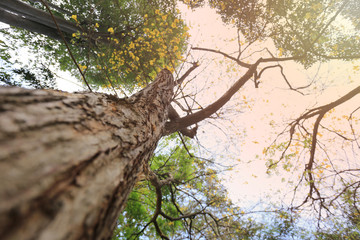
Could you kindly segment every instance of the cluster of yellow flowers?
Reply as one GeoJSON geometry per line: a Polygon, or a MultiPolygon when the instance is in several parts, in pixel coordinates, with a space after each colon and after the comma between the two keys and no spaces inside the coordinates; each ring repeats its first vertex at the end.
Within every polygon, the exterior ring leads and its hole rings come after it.
{"type": "MultiPolygon", "coordinates": [[[[126,33],[122,33],[116,32],[116,27],[109,27],[106,31],[111,35],[107,37],[111,44],[97,54],[98,59],[96,67],[97,70],[107,71],[108,75],[115,76],[119,76],[126,78],[131,75],[138,84],[138,86],[142,86],[145,82],[144,76],[154,77],[162,68],[167,68],[173,72],[178,63],[182,60],[183,46],[186,40],[190,36],[187,32],[188,28],[185,25],[182,20],[175,18],[171,15],[164,13],[156,9],[151,17],[147,13],[143,17],[143,23],[142,27],[126,33]]],[[[75,38],[80,38],[81,33],[75,33],[71,36],[75,38]]],[[[74,14],[72,17],[77,23],[77,18],[74,14]]],[[[100,24],[96,23],[94,29],[98,28],[100,24]]]]}
{"type": "MultiPolygon", "coordinates": [[[[182,53],[181,44],[188,36],[187,29],[183,27],[184,25],[179,19],[174,19],[172,22],[168,15],[163,13],[159,10],[155,10],[155,16],[150,18],[146,13],[144,16],[144,22],[142,32],[142,34],[138,34],[130,41],[126,43],[120,43],[117,38],[112,38],[114,48],[108,61],[111,66],[109,70],[116,72],[120,72],[128,74],[132,72],[141,73],[143,69],[153,69],[154,74],[162,69],[166,67],[173,72],[177,61],[182,60],[182,53]],[[182,27],[183,31],[179,31],[182,27]]],[[[141,78],[141,74],[136,74],[136,80],[139,84],[140,87],[142,83],[141,78]]],[[[114,29],[109,27],[108,32],[114,35],[114,29]]],[[[135,29],[136,33],[139,29],[135,29]]]]}

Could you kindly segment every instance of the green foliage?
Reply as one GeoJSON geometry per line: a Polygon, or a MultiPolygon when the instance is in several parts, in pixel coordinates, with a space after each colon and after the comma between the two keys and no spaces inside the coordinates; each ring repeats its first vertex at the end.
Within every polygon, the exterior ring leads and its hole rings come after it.
{"type": "Polygon", "coordinates": [[[341,19],[344,13],[341,9],[345,2],[333,0],[325,0],[321,1],[317,0],[301,1],[290,0],[286,1],[274,1],[269,7],[274,15],[277,23],[274,28],[274,41],[276,46],[283,49],[284,56],[306,56],[299,61],[307,67],[317,61],[323,61],[334,58],[347,59],[353,59],[354,53],[359,52],[359,38],[356,37],[357,33],[353,31],[353,27],[345,22],[341,24],[334,19],[341,19]]]}
{"type": "Polygon", "coordinates": [[[315,233],[317,239],[325,240],[330,239],[328,240],[342,239],[355,240],[360,239],[360,208],[358,200],[359,198],[358,187],[357,183],[355,188],[348,188],[342,196],[340,208],[342,216],[327,223],[326,227],[320,230],[315,233]]]}
{"type": "MultiPolygon", "coordinates": [[[[295,234],[297,230],[295,226],[296,218],[294,214],[285,211],[276,211],[263,216],[267,220],[250,218],[251,214],[234,205],[227,197],[226,189],[221,184],[217,174],[219,170],[211,162],[192,156],[197,151],[189,140],[185,140],[186,149],[175,134],[163,140],[159,145],[158,151],[151,161],[151,168],[160,179],[166,179],[171,175],[174,179],[171,185],[163,186],[162,191],[162,212],[174,218],[185,216],[184,218],[172,221],[159,215],[157,222],[163,234],[173,239],[182,239],[191,236],[196,239],[284,239],[295,234]]],[[[149,224],[155,211],[156,205],[156,196],[155,189],[148,180],[141,180],[131,194],[124,211],[118,220],[118,225],[112,239],[140,239],[145,238],[156,239],[160,238],[153,224],[149,224]]]]}
{"type": "Polygon", "coordinates": [[[19,67],[17,66],[21,65],[17,59],[14,60],[11,56],[10,51],[15,51],[16,48],[13,42],[5,41],[0,40],[0,82],[6,85],[23,87],[39,89],[52,89],[56,88],[56,83],[54,74],[50,70],[46,65],[42,64],[37,66],[32,63],[19,67]]]}
{"type": "MultiPolygon", "coordinates": [[[[33,53],[38,56],[37,61],[49,61],[53,64],[59,64],[61,70],[69,70],[75,76],[80,79],[79,67],[84,74],[87,81],[94,86],[127,88],[129,90],[143,86],[154,78],[159,70],[165,67],[173,71],[181,59],[181,55],[186,48],[187,29],[175,7],[175,1],[146,1],[142,0],[130,1],[120,1],[116,0],[106,1],[63,0],[59,1],[48,1],[51,3],[58,4],[62,9],[61,13],[54,10],[54,14],[59,16],[80,27],[81,31],[71,35],[63,33],[69,44],[72,53],[78,63],[78,68],[74,63],[64,43],[22,30],[3,30],[7,35],[9,39],[17,43],[12,46],[28,46],[33,53]]],[[[46,9],[40,4],[34,4],[39,8],[46,9]]]]}
{"type": "MultiPolygon", "coordinates": [[[[198,193],[206,191],[206,185],[211,184],[206,174],[204,163],[197,158],[190,157],[187,151],[192,151],[192,147],[187,144],[187,149],[181,145],[181,141],[173,135],[160,142],[159,149],[163,149],[154,156],[151,161],[151,168],[157,175],[161,179],[165,179],[171,174],[174,179],[173,183],[169,186],[162,187],[162,211],[166,214],[175,218],[193,212],[198,212],[201,208],[200,204],[205,203],[207,199],[206,194],[199,195],[198,193]],[[196,203],[194,199],[198,199],[202,202],[196,203]],[[203,183],[206,178],[208,181],[203,183]]],[[[156,232],[152,224],[142,232],[140,232],[150,220],[154,213],[156,205],[156,196],[154,188],[148,181],[140,181],[131,194],[125,210],[119,220],[119,225],[114,235],[114,239],[135,239],[144,236],[151,238],[156,236],[156,232]]],[[[186,233],[186,227],[187,221],[180,220],[174,221],[159,217],[157,223],[164,234],[168,236],[179,236],[186,233]]]]}
{"type": "MultiPolygon", "coordinates": [[[[216,0],[209,0],[209,5],[215,9],[225,23],[233,25],[237,27],[248,44],[258,41],[265,40],[271,38],[279,51],[278,56],[296,57],[296,61],[308,67],[319,61],[326,61],[330,59],[338,59],[351,60],[357,57],[360,50],[360,40],[358,31],[360,28],[360,23],[358,15],[359,4],[357,0],[344,1],[332,0],[270,0],[266,1],[254,0],[228,0],[224,1],[216,0]]],[[[202,4],[195,5],[190,3],[194,1],[183,1],[191,6],[204,5],[202,4]]]]}

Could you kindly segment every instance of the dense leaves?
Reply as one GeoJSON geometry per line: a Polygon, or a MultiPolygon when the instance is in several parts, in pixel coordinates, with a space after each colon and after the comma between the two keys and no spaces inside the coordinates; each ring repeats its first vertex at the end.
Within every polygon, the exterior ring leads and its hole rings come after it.
{"type": "MultiPolygon", "coordinates": [[[[159,70],[166,67],[173,71],[181,59],[182,54],[186,47],[187,29],[175,7],[175,2],[171,1],[108,1],[89,1],[67,0],[60,2],[60,9],[52,9],[53,13],[80,27],[81,31],[75,32],[71,35],[63,33],[69,44],[72,53],[78,65],[77,67],[63,43],[47,37],[21,30],[5,29],[1,31],[7,34],[7,42],[16,42],[13,47],[26,46],[35,54],[39,56],[36,61],[44,61],[59,65],[62,70],[69,70],[80,79],[79,68],[83,73],[87,81],[96,86],[119,87],[124,87],[130,90],[138,85],[142,86],[153,79],[159,70]]],[[[39,2],[35,1],[33,5],[41,9],[46,10],[39,2]]]]}
{"type": "MultiPolygon", "coordinates": [[[[225,23],[236,26],[241,33],[244,39],[242,44],[254,42],[260,40],[272,39],[279,52],[279,56],[297,57],[296,61],[302,63],[305,67],[309,67],[316,62],[321,61],[327,61],[330,59],[340,59],[351,60],[359,57],[360,45],[358,34],[359,23],[358,12],[358,1],[354,0],[341,1],[335,0],[270,0],[266,1],[252,0],[228,0],[224,1],[212,0],[207,1],[211,7],[214,7],[225,23]]],[[[203,5],[205,1],[183,1],[193,8],[203,5]]]]}
{"type": "Polygon", "coordinates": [[[0,40],[0,82],[5,85],[14,86],[25,87],[39,89],[52,89],[56,88],[56,83],[54,74],[50,71],[48,67],[44,65],[42,65],[36,68],[32,68],[32,66],[26,66],[18,68],[14,66],[16,66],[16,61],[11,60],[11,56],[8,52],[8,47],[6,43],[0,40]]]}
{"type": "Polygon", "coordinates": [[[39,89],[53,89],[56,87],[56,83],[54,77],[54,76],[50,70],[46,68],[41,68],[40,71],[42,72],[37,72],[36,74],[27,69],[21,68],[19,69],[12,69],[12,73],[1,72],[0,75],[0,81],[7,85],[12,86],[25,87],[39,89]]]}
{"type": "Polygon", "coordinates": [[[188,139],[183,146],[183,141],[174,135],[162,140],[158,152],[151,161],[151,168],[161,180],[172,177],[172,184],[162,187],[162,215],[157,218],[157,224],[161,232],[162,236],[151,221],[156,210],[157,204],[157,196],[155,188],[150,181],[143,179],[138,183],[130,196],[125,210],[119,218],[117,227],[114,233],[113,239],[149,239],[161,238],[182,239],[186,238],[201,239],[288,239],[301,231],[307,234],[304,229],[296,226],[298,216],[293,213],[278,209],[270,210],[263,214],[264,219],[256,217],[256,212],[241,209],[230,201],[227,195],[227,191],[221,183],[218,175],[222,169],[212,161],[194,156],[197,151],[188,139]]]}

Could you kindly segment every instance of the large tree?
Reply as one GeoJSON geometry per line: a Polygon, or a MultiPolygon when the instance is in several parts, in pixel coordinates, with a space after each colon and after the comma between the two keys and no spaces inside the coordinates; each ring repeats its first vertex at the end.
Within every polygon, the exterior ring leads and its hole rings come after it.
{"type": "Polygon", "coordinates": [[[2,183],[0,192],[1,206],[1,226],[0,235],[2,239],[105,239],[110,237],[117,217],[123,208],[128,195],[133,187],[139,174],[148,172],[147,163],[153,152],[159,139],[163,134],[174,85],[173,77],[168,70],[163,70],[152,84],[130,98],[120,99],[108,95],[91,93],[83,94],[71,94],[53,91],[29,90],[17,88],[1,88],[1,172],[2,183]]]}
{"type": "MultiPolygon", "coordinates": [[[[238,51],[233,55],[214,49],[194,46],[193,51],[203,51],[219,54],[234,62],[242,71],[237,80],[220,98],[204,107],[193,107],[197,104],[192,96],[184,94],[185,107],[173,97],[173,86],[181,86],[187,76],[199,66],[196,62],[183,77],[173,80],[172,73],[167,70],[162,70],[153,83],[129,98],[120,99],[110,95],[91,93],[69,94],[55,91],[27,90],[15,88],[1,88],[1,147],[1,164],[3,184],[0,188],[1,216],[1,237],[5,239],[21,238],[58,239],[108,238],[132,188],[142,172],[154,187],[157,204],[153,217],[149,222],[154,223],[157,233],[166,240],[156,221],[160,215],[172,221],[194,216],[177,211],[174,216],[160,208],[164,188],[173,178],[161,172],[157,173],[148,168],[148,161],[161,137],[178,131],[187,136],[193,137],[197,128],[187,128],[213,116],[247,83],[252,80],[258,88],[265,73],[271,69],[279,69],[290,89],[298,91],[283,73],[282,62],[296,61],[308,67],[315,62],[333,59],[356,59],[359,38],[350,38],[357,30],[357,19],[352,18],[350,6],[354,1],[317,1],[270,1],[266,4],[262,1],[249,1],[208,1],[218,10],[225,22],[238,26],[238,51]],[[274,41],[277,52],[264,48],[261,56],[249,50],[254,43],[260,43],[268,40],[274,41]],[[341,32],[335,20],[340,16],[351,19],[354,27],[345,32],[341,32]],[[171,101],[186,113],[180,116],[170,105],[171,101]],[[194,104],[188,104],[189,99],[194,100],[194,104]]],[[[325,171],[321,163],[317,164],[315,155],[318,144],[318,131],[321,121],[326,113],[360,93],[359,87],[335,101],[312,109],[293,121],[287,128],[288,141],[277,145],[273,149],[284,150],[278,161],[268,161],[269,170],[282,163],[287,166],[294,153],[288,154],[292,143],[300,142],[309,155],[305,160],[305,166],[298,186],[308,186],[308,196],[292,208],[296,210],[308,203],[318,203],[320,215],[324,209],[330,211],[343,194],[350,193],[356,197],[359,183],[357,175],[353,173],[358,168],[337,169],[335,165],[329,175],[342,180],[344,187],[334,193],[322,188],[323,179],[317,171],[325,171]],[[317,117],[312,128],[303,124],[313,117],[317,117]]],[[[357,144],[357,135],[351,122],[354,137],[350,139],[336,132],[345,139],[357,144]]],[[[128,58],[137,64],[136,56],[128,58]]],[[[161,18],[166,22],[167,17],[162,12],[161,18]]],[[[352,120],[358,108],[349,116],[352,120]]],[[[357,200],[351,205],[356,209],[357,200]]],[[[193,234],[191,226],[189,234],[193,234]]]]}

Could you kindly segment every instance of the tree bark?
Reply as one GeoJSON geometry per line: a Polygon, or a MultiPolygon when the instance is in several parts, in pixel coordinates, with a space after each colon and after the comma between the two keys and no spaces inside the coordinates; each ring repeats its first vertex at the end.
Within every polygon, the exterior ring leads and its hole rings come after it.
{"type": "Polygon", "coordinates": [[[25,29],[31,32],[39,33],[59,41],[62,41],[61,35],[59,33],[57,29],[51,28],[42,24],[40,24],[19,16],[6,11],[2,9],[0,9],[0,22],[2,22],[10,25],[16,27],[25,29]]]}
{"type": "MultiPolygon", "coordinates": [[[[7,11],[17,14],[19,18],[24,18],[40,25],[43,25],[45,29],[47,28],[51,28],[55,30],[57,29],[56,25],[53,20],[50,14],[46,12],[39,9],[35,8],[30,5],[25,3],[18,0],[1,0],[0,4],[0,8],[7,11]]],[[[59,17],[55,16],[56,21],[62,32],[67,33],[71,35],[73,33],[82,30],[74,24],[66,20],[59,17]]],[[[22,28],[27,29],[26,23],[22,28]]]]}
{"type": "Polygon", "coordinates": [[[147,170],[147,163],[164,131],[168,109],[173,93],[174,80],[169,70],[163,70],[154,82],[138,93],[129,98],[119,99],[113,96],[99,93],[79,93],[73,94],[56,91],[0,87],[0,239],[67,239],[107,239],[111,236],[118,216],[124,207],[129,193],[136,182],[137,176],[147,170]]]}

